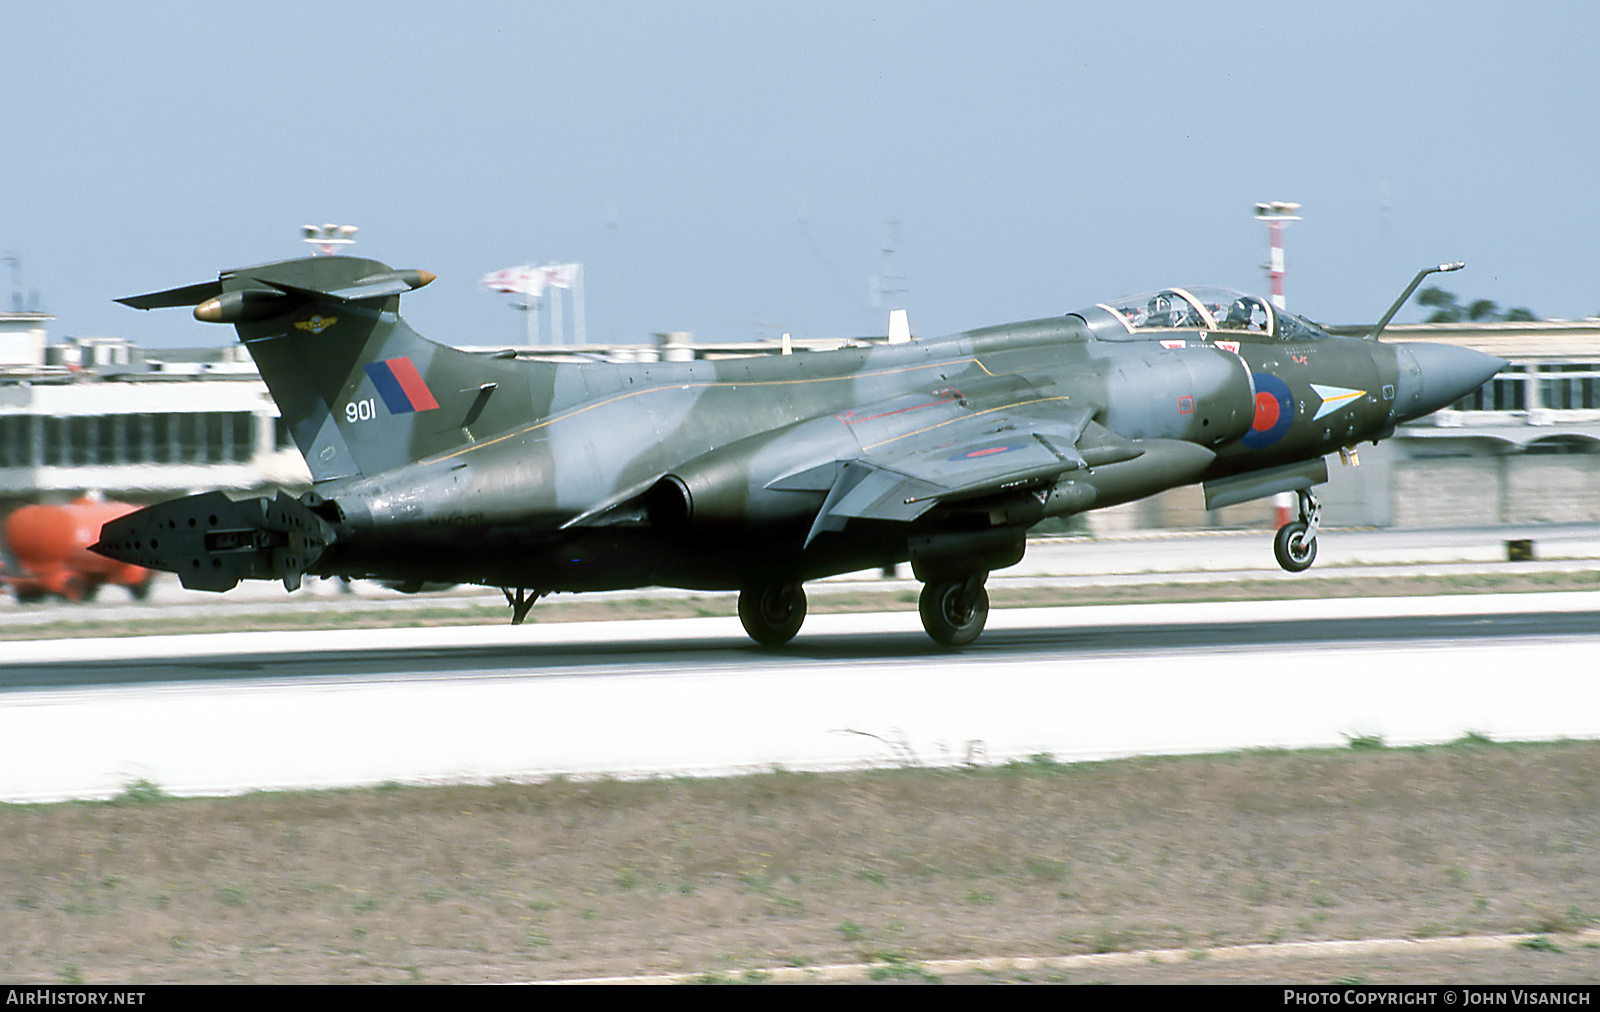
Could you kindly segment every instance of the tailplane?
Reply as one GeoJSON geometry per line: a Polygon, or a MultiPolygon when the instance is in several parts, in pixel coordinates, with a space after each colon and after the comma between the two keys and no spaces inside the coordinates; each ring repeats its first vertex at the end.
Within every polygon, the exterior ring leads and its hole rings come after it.
{"type": "Polygon", "coordinates": [[[204,322],[233,324],[256,364],[316,482],[377,473],[472,441],[466,425],[481,412],[483,358],[432,342],[415,333],[398,314],[399,295],[430,283],[435,275],[421,270],[395,270],[382,263],[361,258],[330,256],[287,260],[224,272],[216,281],[116,300],[139,310],[193,305],[195,318],[204,322]]]}

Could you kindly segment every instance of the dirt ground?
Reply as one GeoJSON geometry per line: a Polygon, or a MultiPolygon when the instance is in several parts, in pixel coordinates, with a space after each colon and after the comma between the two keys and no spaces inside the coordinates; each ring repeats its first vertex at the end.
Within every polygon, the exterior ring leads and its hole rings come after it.
{"type": "Polygon", "coordinates": [[[0,807],[0,980],[36,983],[518,981],[675,972],[703,980],[768,980],[774,968],[870,964],[844,979],[899,981],[1600,982],[1600,935],[1574,935],[1600,922],[1600,742],[1505,746],[1477,739],[1434,748],[1272,752],[1063,765],[1047,759],[989,769],[907,769],[829,775],[779,772],[739,778],[421,788],[191,800],[163,799],[146,784],[114,802],[0,807]],[[1228,946],[1330,939],[1448,939],[1529,932],[1488,952],[1373,952],[1328,958],[1232,957],[1228,946]],[[1043,963],[948,968],[933,960],[1042,956],[1043,963]],[[1170,964],[1144,956],[1083,956],[1151,949],[1188,953],[1170,964]]]}

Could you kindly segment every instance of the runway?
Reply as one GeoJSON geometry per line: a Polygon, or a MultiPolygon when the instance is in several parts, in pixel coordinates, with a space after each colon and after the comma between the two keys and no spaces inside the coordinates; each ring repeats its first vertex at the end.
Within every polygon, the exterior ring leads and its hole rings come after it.
{"type": "MultiPolygon", "coordinates": [[[[1096,537],[1057,537],[1030,541],[1025,558],[1017,565],[990,575],[990,587],[1049,587],[1062,591],[1064,601],[1076,590],[1167,583],[1200,584],[1234,581],[1311,581],[1448,575],[1464,579],[1592,571],[1600,565],[1600,524],[1547,524],[1433,530],[1323,529],[1317,565],[1303,574],[1284,574],[1273,558],[1270,532],[1251,530],[1167,531],[1096,537]],[[1507,562],[1507,541],[1524,539],[1535,546],[1536,561],[1507,562]]],[[[395,616],[409,611],[480,607],[503,609],[501,593],[489,588],[460,587],[448,592],[408,596],[368,581],[310,580],[292,595],[275,582],[249,581],[224,594],[185,590],[172,575],[159,574],[147,602],[132,602],[121,589],[106,588],[93,603],[72,605],[57,601],[21,606],[9,594],[0,594],[0,632],[51,622],[68,623],[80,618],[137,627],[153,618],[192,620],[200,627],[213,628],[233,617],[319,612],[323,609],[380,610],[395,616]]],[[[903,565],[896,578],[886,579],[876,570],[817,581],[810,585],[819,592],[893,591],[915,595],[921,588],[903,565]]],[[[638,591],[578,595],[585,600],[638,597],[695,597],[697,593],[656,588],[638,591]]]]}
{"type": "Polygon", "coordinates": [[[800,638],[779,651],[757,648],[730,619],[584,623],[511,629],[499,626],[417,630],[398,629],[332,633],[251,633],[12,643],[0,665],[0,690],[151,684],[277,682],[334,679],[348,684],[402,680],[607,674],[668,675],[834,665],[936,662],[959,656],[963,667],[1051,661],[1066,663],[1089,657],[1361,643],[1460,644],[1475,640],[1600,636],[1600,610],[1545,610],[1581,595],[1543,595],[1502,603],[1481,598],[1440,598],[1428,610],[1407,604],[1388,614],[1381,604],[1307,602],[1037,609],[998,613],[980,641],[954,655],[933,645],[906,614],[812,617],[800,638]],[[1532,603],[1538,611],[1503,611],[1495,609],[1532,603]]]}
{"type": "Polygon", "coordinates": [[[1600,648],[1600,593],[1030,609],[995,612],[980,643],[956,653],[931,649],[911,613],[815,616],[790,649],[753,649],[733,619],[190,636],[10,643],[0,669],[0,798],[13,801],[110,796],[141,780],[174,794],[576,775],[724,774],[763,768],[830,769],[901,763],[999,762],[1046,752],[1062,760],[1268,747],[1340,746],[1357,737],[1397,744],[1449,741],[1472,731],[1502,740],[1600,736],[1600,688],[1592,674],[1600,648]]]}

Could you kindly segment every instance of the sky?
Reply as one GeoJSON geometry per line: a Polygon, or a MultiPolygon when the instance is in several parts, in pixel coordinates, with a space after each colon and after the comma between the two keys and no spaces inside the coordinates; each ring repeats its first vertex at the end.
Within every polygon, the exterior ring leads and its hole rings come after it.
{"type": "Polygon", "coordinates": [[[304,255],[302,223],[357,224],[354,254],[439,275],[430,287],[405,297],[401,311],[422,334],[455,345],[515,343],[527,318],[477,278],[516,263],[583,262],[590,340],[640,343],[657,331],[689,331],[701,342],[884,334],[889,304],[873,298],[870,277],[887,273],[919,336],[1051,315],[1170,284],[1216,284],[1265,293],[1266,228],[1251,217],[1257,201],[1298,201],[1303,219],[1286,227],[1288,307],[1325,323],[1373,322],[1421,266],[1460,259],[1469,267],[1439,283],[1454,292],[1565,319],[1600,313],[1600,82],[1591,65],[1600,34],[1600,5],[1589,2],[1122,2],[664,2],[224,2],[7,0],[0,9],[4,154],[0,159],[0,254],[17,258],[25,296],[55,316],[51,337],[120,335],[151,347],[229,343],[232,329],[198,323],[181,310],[134,312],[112,299],[211,279],[224,269],[304,255]]]}

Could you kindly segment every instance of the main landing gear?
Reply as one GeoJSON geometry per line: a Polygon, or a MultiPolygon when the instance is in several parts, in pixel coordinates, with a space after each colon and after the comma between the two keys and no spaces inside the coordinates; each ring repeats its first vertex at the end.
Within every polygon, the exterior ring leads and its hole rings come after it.
{"type": "MultiPolygon", "coordinates": [[[[926,583],[920,595],[919,610],[924,629],[937,644],[951,647],[964,646],[974,641],[984,628],[989,610],[989,600],[984,584],[989,573],[980,572],[962,577],[939,579],[926,583]]],[[[782,646],[797,634],[806,617],[806,595],[800,583],[751,585],[739,592],[738,613],[745,630],[756,643],[766,647],[782,646]]]]}
{"type": "Polygon", "coordinates": [[[1284,525],[1278,531],[1274,540],[1274,552],[1278,562],[1283,569],[1290,572],[1301,572],[1309,568],[1315,559],[1317,551],[1316,541],[1320,522],[1320,503],[1312,491],[1307,489],[1298,491],[1299,519],[1284,525]]]}
{"type": "Polygon", "coordinates": [[[549,591],[521,587],[515,588],[501,587],[508,605],[512,608],[511,625],[521,625],[538,599],[549,594],[549,591]]]}
{"type": "Polygon", "coordinates": [[[926,583],[919,598],[919,612],[925,630],[934,641],[944,646],[962,646],[973,642],[983,630],[989,610],[989,600],[984,584],[988,574],[981,572],[962,578],[937,580],[926,583]]]}
{"type": "Polygon", "coordinates": [[[788,642],[797,634],[806,616],[806,596],[800,583],[786,584],[771,584],[748,587],[740,592],[738,600],[738,614],[746,631],[757,644],[770,647],[778,646],[788,642]]]}

